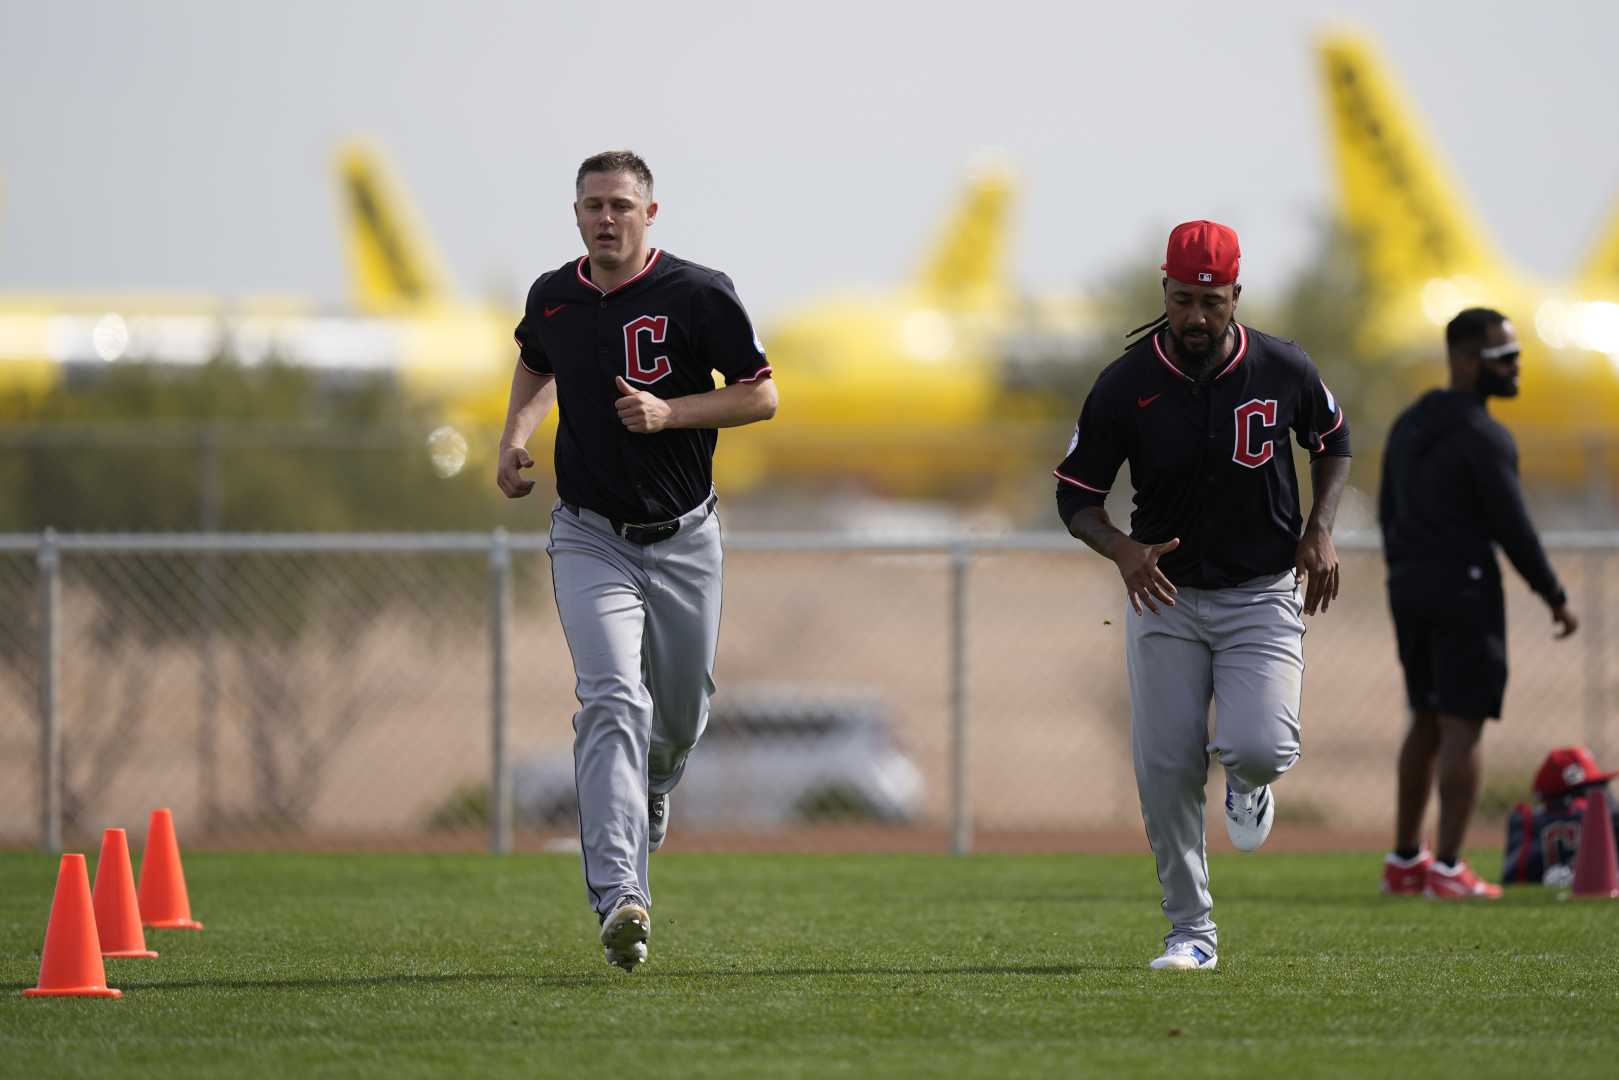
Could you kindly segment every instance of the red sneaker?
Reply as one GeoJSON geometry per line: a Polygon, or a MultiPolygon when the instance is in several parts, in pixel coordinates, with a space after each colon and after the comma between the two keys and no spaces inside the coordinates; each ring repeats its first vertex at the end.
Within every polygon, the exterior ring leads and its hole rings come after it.
{"type": "Polygon", "coordinates": [[[1429,869],[1434,861],[1432,854],[1426,850],[1421,850],[1418,855],[1408,860],[1400,858],[1392,852],[1385,856],[1381,889],[1383,895],[1400,896],[1415,896],[1423,894],[1429,869]]]}
{"type": "Polygon", "coordinates": [[[1502,894],[1501,886],[1485,882],[1462,860],[1446,870],[1443,863],[1434,860],[1427,872],[1423,894],[1428,898],[1457,900],[1474,899],[1498,900],[1502,894]]]}

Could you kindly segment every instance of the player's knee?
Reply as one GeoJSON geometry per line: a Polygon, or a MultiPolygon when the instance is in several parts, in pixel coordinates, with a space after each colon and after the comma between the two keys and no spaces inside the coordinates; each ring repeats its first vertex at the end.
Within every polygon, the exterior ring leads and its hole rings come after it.
{"type": "Polygon", "coordinates": [[[1246,784],[1257,787],[1271,783],[1278,779],[1295,764],[1299,756],[1299,748],[1296,740],[1242,740],[1221,752],[1221,760],[1227,771],[1234,774],[1246,784]]]}
{"type": "Polygon", "coordinates": [[[669,760],[683,758],[698,744],[706,724],[703,717],[690,724],[669,724],[663,714],[654,710],[656,714],[650,741],[651,753],[669,760]]]}
{"type": "Polygon", "coordinates": [[[706,727],[711,711],[712,684],[676,687],[655,683],[653,687],[654,711],[653,739],[655,743],[665,743],[682,754],[696,745],[706,727]]]}

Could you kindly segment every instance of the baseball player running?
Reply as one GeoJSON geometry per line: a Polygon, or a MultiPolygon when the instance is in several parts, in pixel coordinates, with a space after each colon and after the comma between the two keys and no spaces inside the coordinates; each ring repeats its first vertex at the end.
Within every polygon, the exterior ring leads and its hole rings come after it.
{"type": "Polygon", "coordinates": [[[1481,734],[1486,718],[1500,718],[1507,676],[1504,597],[1493,545],[1499,544],[1526,581],[1548,605],[1560,639],[1575,633],[1579,623],[1533,529],[1517,475],[1517,450],[1510,432],[1487,414],[1487,398],[1517,396],[1519,343],[1512,323],[1496,310],[1472,307],[1457,314],[1446,327],[1450,388],[1430,391],[1400,415],[1390,430],[1383,463],[1379,514],[1388,569],[1387,590],[1412,714],[1398,758],[1397,812],[1394,849],[1385,858],[1382,889],[1387,894],[1449,899],[1497,899],[1501,887],[1485,881],[1459,857],[1481,781],[1481,734]],[[1421,826],[1430,791],[1437,781],[1439,796],[1437,851],[1431,854],[1421,845],[1421,826]]]}
{"type": "Polygon", "coordinates": [[[1116,563],[1127,594],[1125,655],[1131,696],[1131,747],[1139,798],[1171,928],[1152,969],[1214,969],[1218,959],[1205,849],[1204,796],[1210,753],[1225,767],[1227,833],[1240,851],[1262,846],[1276,816],[1272,785],[1299,757],[1303,616],[1326,610],[1339,591],[1339,564],[1330,532],[1349,466],[1349,430],[1343,413],[1302,348],[1236,322],[1240,251],[1236,233],[1225,225],[1199,220],[1175,227],[1162,268],[1165,314],[1098,377],[1084,405],[1067,457],[1056,470],[1058,511],[1071,534],[1116,563]],[[1112,526],[1103,504],[1121,463],[1127,461],[1135,494],[1129,534],[1112,526]],[[1287,430],[1310,452],[1314,503],[1307,523],[1301,521],[1297,482],[1287,430]]]}
{"type": "Polygon", "coordinates": [[[657,210],[651,171],[640,157],[622,150],[586,158],[577,172],[574,214],[587,254],[537,279],[515,334],[519,348],[497,468],[497,485],[511,499],[528,495],[535,483],[520,474],[534,463],[524,446],[555,400],[561,411],[554,452],[557,491],[548,546],[557,608],[576,672],[575,771],[584,876],[607,960],[629,972],[646,958],[651,925],[648,856],[666,837],[671,794],[707,722],[720,617],[722,548],[711,469],[718,428],[744,425],[773,417],[778,401],[770,366],[728,276],[647,246],[657,210]],[[715,389],[715,369],[727,385],[715,389]]]}

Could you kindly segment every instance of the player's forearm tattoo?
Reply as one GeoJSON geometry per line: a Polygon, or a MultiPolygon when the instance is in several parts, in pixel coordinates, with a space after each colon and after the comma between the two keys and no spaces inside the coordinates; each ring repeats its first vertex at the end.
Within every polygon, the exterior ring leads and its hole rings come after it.
{"type": "Polygon", "coordinates": [[[1330,533],[1333,528],[1340,499],[1349,474],[1351,458],[1339,456],[1320,457],[1311,463],[1311,475],[1313,502],[1308,524],[1330,533]]]}
{"type": "Polygon", "coordinates": [[[1100,506],[1084,507],[1075,513],[1069,522],[1069,533],[1085,543],[1095,551],[1105,557],[1112,558],[1112,548],[1117,539],[1125,534],[1111,523],[1104,508],[1100,506]]]}

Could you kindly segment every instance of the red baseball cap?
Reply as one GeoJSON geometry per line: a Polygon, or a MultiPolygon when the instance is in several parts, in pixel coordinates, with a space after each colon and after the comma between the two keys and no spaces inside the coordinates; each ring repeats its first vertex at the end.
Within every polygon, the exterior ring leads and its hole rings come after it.
{"type": "Polygon", "coordinates": [[[1555,749],[1550,752],[1536,773],[1533,783],[1534,792],[1543,798],[1558,797],[1590,784],[1604,783],[1619,774],[1619,770],[1601,772],[1588,749],[1580,746],[1568,746],[1555,749]]]}
{"type": "Polygon", "coordinates": [[[1237,234],[1227,226],[1207,220],[1195,220],[1175,226],[1169,237],[1165,261],[1161,267],[1172,279],[1190,284],[1223,285],[1236,282],[1239,273],[1240,249],[1237,234]]]}

